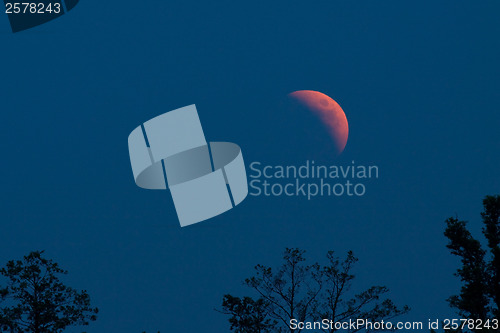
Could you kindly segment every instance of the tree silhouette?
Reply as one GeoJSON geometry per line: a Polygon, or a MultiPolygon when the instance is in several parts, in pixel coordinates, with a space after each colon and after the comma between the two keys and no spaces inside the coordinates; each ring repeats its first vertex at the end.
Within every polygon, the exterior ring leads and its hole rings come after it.
{"type": "Polygon", "coordinates": [[[231,330],[233,330],[237,333],[250,333],[254,332],[259,333],[268,333],[272,332],[277,322],[269,317],[268,319],[269,303],[260,298],[256,301],[249,297],[244,297],[243,299],[229,295],[224,295],[222,306],[226,314],[231,314],[229,321],[231,330]]]}
{"type": "Polygon", "coordinates": [[[483,202],[482,222],[484,226],[482,231],[487,240],[487,247],[489,251],[485,250],[479,241],[474,238],[467,228],[467,222],[451,217],[446,220],[447,227],[444,234],[449,240],[448,247],[452,254],[461,257],[461,266],[455,274],[462,280],[462,286],[459,295],[452,296],[448,299],[450,306],[457,309],[461,317],[469,319],[478,319],[484,321],[495,318],[500,320],[500,211],[500,195],[495,196],[486,196],[483,202]]]}
{"type": "Polygon", "coordinates": [[[58,264],[43,257],[43,251],[36,251],[24,256],[23,260],[9,261],[4,268],[0,269],[0,274],[7,278],[7,286],[0,289],[0,332],[19,333],[61,333],[69,326],[88,325],[90,321],[95,321],[99,309],[90,306],[90,298],[86,291],[78,291],[66,286],[60,281],[58,275],[68,274],[66,270],[61,269],[58,264]]]}
{"type": "MultiPolygon", "coordinates": [[[[356,294],[351,293],[352,282],[355,276],[350,272],[358,259],[350,251],[344,260],[336,257],[332,251],[327,253],[327,265],[321,265],[317,263],[307,265],[303,250],[286,248],[283,257],[283,264],[275,270],[263,265],[256,265],[255,270],[255,276],[245,280],[244,284],[252,289],[257,296],[257,301],[250,297],[239,298],[229,295],[223,296],[222,313],[229,315],[230,329],[238,333],[301,332],[302,330],[291,325],[292,319],[301,322],[311,321],[319,322],[325,319],[332,322],[345,322],[362,318],[373,322],[390,319],[408,312],[409,308],[405,306],[399,309],[390,299],[382,299],[389,290],[382,286],[375,286],[356,294]]],[[[322,330],[329,333],[337,331],[334,326],[322,330]]],[[[361,327],[350,332],[362,331],[361,327]]]]}

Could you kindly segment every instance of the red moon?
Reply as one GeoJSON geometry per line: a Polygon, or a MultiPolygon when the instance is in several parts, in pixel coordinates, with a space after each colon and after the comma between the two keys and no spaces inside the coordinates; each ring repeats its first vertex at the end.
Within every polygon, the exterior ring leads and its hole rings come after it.
{"type": "Polygon", "coordinates": [[[347,143],[349,131],[348,122],[344,112],[338,103],[328,96],[320,92],[308,90],[301,90],[290,93],[288,96],[292,99],[296,101],[317,116],[327,128],[328,133],[333,140],[337,151],[336,152],[337,155],[341,154],[347,143]]]}

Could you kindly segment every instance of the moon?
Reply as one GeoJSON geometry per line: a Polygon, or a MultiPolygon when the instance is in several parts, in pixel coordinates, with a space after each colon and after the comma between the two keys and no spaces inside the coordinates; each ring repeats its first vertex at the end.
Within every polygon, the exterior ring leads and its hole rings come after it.
{"type": "Polygon", "coordinates": [[[336,150],[334,154],[339,155],[343,152],[348,140],[349,128],[347,118],[344,112],[338,103],[330,97],[320,92],[309,90],[299,90],[291,93],[287,96],[311,112],[321,120],[333,142],[336,150]]]}

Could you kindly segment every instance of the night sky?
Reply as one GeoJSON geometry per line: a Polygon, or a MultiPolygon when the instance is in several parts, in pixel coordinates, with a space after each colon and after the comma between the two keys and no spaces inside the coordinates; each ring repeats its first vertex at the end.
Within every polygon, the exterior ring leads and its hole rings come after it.
{"type": "Polygon", "coordinates": [[[500,193],[500,89],[500,1],[418,1],[345,1],[287,2],[111,1],[83,0],[71,12],[51,22],[24,32],[12,34],[6,15],[0,13],[1,64],[1,195],[0,264],[40,249],[70,272],[65,281],[72,287],[87,290],[100,310],[99,319],[88,327],[87,332],[228,332],[227,318],[215,311],[225,293],[249,294],[241,281],[252,275],[254,264],[278,265],[284,247],[303,247],[312,261],[321,260],[328,249],[343,255],[351,249],[358,257],[354,290],[374,285],[387,285],[395,302],[413,307],[404,319],[425,321],[429,318],[458,318],[445,300],[460,289],[459,280],[452,275],[460,263],[445,248],[444,220],[451,215],[470,221],[474,235],[480,236],[480,214],[483,196],[500,193]],[[240,145],[247,168],[254,161],[272,165],[298,163],[323,148],[309,137],[307,126],[291,115],[283,101],[288,93],[303,89],[320,91],[334,98],[344,109],[351,128],[345,152],[330,163],[378,165],[380,178],[366,181],[367,194],[362,197],[248,197],[241,205],[222,215],[193,226],[180,228],[169,192],[141,190],[133,181],[126,138],[136,126],[164,112],[191,104],[197,106],[207,141],[230,141],[240,145]],[[302,144],[285,145],[288,140],[302,144]]]}

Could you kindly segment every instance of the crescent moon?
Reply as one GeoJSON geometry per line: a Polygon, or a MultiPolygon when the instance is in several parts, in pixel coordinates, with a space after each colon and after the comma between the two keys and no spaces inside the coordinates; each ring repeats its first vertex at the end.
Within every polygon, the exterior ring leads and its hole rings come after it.
{"type": "Polygon", "coordinates": [[[349,132],[349,128],[347,118],[344,112],[338,103],[330,97],[318,91],[306,90],[301,90],[290,93],[288,96],[303,106],[317,116],[326,127],[329,135],[332,139],[335,145],[337,154],[341,154],[347,144],[349,132]]]}

